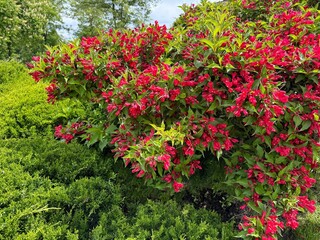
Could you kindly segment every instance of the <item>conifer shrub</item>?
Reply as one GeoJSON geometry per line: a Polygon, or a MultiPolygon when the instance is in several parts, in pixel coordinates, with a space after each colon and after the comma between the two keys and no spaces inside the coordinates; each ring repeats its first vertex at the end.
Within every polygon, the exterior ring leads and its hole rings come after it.
{"type": "Polygon", "coordinates": [[[103,214],[107,212],[109,215],[110,221],[116,219],[117,215],[112,214],[113,208],[119,208],[122,201],[118,185],[115,184],[111,181],[107,181],[99,177],[92,177],[90,178],[82,178],[74,182],[67,186],[65,195],[51,198],[52,204],[58,206],[62,209],[59,213],[50,216],[50,221],[54,222],[61,221],[68,224],[68,227],[74,231],[78,232],[79,239],[91,239],[91,232],[98,224],[103,214]]]}
{"type": "Polygon", "coordinates": [[[0,63],[0,86],[6,83],[7,83],[18,80],[19,78],[20,80],[23,79],[28,78],[28,73],[26,70],[24,65],[16,61],[10,60],[12,61],[5,61],[1,60],[0,63]]]}
{"type": "Polygon", "coordinates": [[[149,201],[144,204],[139,205],[135,216],[127,217],[123,216],[120,211],[115,210],[118,214],[117,218],[112,218],[108,217],[109,213],[105,213],[105,217],[102,217],[98,227],[93,230],[92,239],[96,240],[115,239],[162,239],[166,240],[175,239],[190,239],[230,240],[235,233],[234,227],[232,222],[226,223],[222,223],[219,215],[214,212],[203,209],[196,210],[192,205],[183,205],[171,200],[166,202],[149,201]]]}
{"type": "Polygon", "coordinates": [[[6,240],[9,239],[32,239],[36,240],[45,239],[62,239],[71,240],[78,239],[76,232],[70,230],[68,224],[60,221],[53,222],[47,221],[47,215],[54,214],[60,209],[50,204],[50,198],[51,194],[55,195],[56,193],[61,192],[60,188],[55,186],[49,179],[41,177],[37,174],[32,175],[24,169],[20,162],[26,158],[31,159],[32,155],[25,155],[21,152],[12,150],[4,147],[0,147],[0,208],[0,239],[6,240]]]}
{"type": "MultiPolygon", "coordinates": [[[[0,221],[0,239],[89,239],[92,229],[96,227],[102,214],[109,211],[113,208],[120,208],[122,201],[119,187],[114,181],[114,176],[110,163],[104,164],[104,169],[99,167],[98,154],[78,144],[74,143],[67,145],[43,137],[33,138],[12,139],[2,140],[0,146],[0,168],[1,174],[0,183],[2,187],[0,197],[0,213],[2,217],[0,221]]],[[[115,218],[111,214],[109,218],[115,218]]]]}
{"type": "Polygon", "coordinates": [[[0,119],[0,139],[11,138],[26,137],[38,135],[45,135],[53,132],[54,126],[63,123],[70,117],[83,116],[85,111],[79,104],[68,100],[54,105],[47,104],[46,92],[44,89],[48,85],[43,83],[39,84],[35,84],[30,77],[27,70],[24,65],[14,61],[1,61],[0,64],[0,119]]]}
{"type": "Polygon", "coordinates": [[[20,164],[28,171],[33,174],[38,174],[41,176],[48,178],[53,182],[69,185],[76,180],[86,177],[101,177],[106,180],[112,179],[116,176],[113,171],[113,164],[111,158],[106,155],[102,156],[100,153],[93,149],[89,149],[75,142],[73,142],[67,145],[65,143],[57,141],[51,136],[36,136],[31,138],[12,139],[8,139],[0,141],[0,146],[9,148],[15,151],[21,152],[26,156],[32,156],[32,158],[25,158],[21,159],[20,164]]]}

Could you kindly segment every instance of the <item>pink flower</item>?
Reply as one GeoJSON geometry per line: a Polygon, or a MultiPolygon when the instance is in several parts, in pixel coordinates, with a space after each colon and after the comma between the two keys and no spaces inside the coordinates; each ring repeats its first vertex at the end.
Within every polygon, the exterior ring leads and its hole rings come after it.
{"type": "Polygon", "coordinates": [[[163,164],[163,168],[166,170],[169,170],[171,157],[169,154],[165,154],[158,157],[159,162],[160,161],[163,162],[164,166],[163,164]]]}
{"type": "Polygon", "coordinates": [[[200,167],[200,161],[198,160],[194,160],[196,161],[192,161],[192,162],[188,164],[190,165],[189,176],[194,174],[196,169],[202,169],[201,165],[200,167]]]}
{"type": "Polygon", "coordinates": [[[65,134],[61,137],[65,139],[66,143],[68,143],[75,137],[71,134],[65,134]]]}
{"type": "Polygon", "coordinates": [[[292,229],[296,229],[299,225],[298,220],[297,222],[297,217],[298,211],[294,209],[289,210],[288,212],[284,212],[282,215],[286,220],[286,226],[292,228],[292,229]]]}
{"type": "Polygon", "coordinates": [[[62,131],[62,125],[59,125],[55,127],[55,131],[54,136],[58,138],[62,138],[62,134],[63,135],[61,131],[62,131]]]}
{"type": "Polygon", "coordinates": [[[168,174],[169,175],[165,175],[163,178],[164,181],[168,183],[172,182],[173,178],[172,175],[168,174]]]}
{"type": "Polygon", "coordinates": [[[182,183],[180,183],[176,181],[174,181],[172,185],[174,189],[175,192],[179,192],[184,186],[184,184],[182,183]]]}
{"type": "Polygon", "coordinates": [[[38,56],[33,56],[32,59],[33,61],[38,62],[39,62],[41,58],[38,56]]]}
{"type": "Polygon", "coordinates": [[[302,207],[302,208],[306,209],[311,213],[315,212],[316,209],[315,204],[315,200],[309,200],[307,196],[298,196],[298,206],[302,207]]]}
{"type": "Polygon", "coordinates": [[[286,92],[281,90],[277,90],[279,91],[274,91],[272,94],[274,99],[283,103],[289,102],[288,101],[289,98],[288,95],[286,95],[286,92]]]}
{"type": "Polygon", "coordinates": [[[275,150],[277,152],[282,156],[288,156],[290,154],[291,150],[291,148],[283,146],[278,146],[280,147],[276,147],[275,150]]]}
{"type": "Polygon", "coordinates": [[[138,178],[141,178],[145,173],[146,172],[142,170],[141,169],[137,175],[138,178]]]}
{"type": "Polygon", "coordinates": [[[248,228],[247,232],[249,233],[247,234],[251,234],[255,232],[255,229],[253,228],[248,228]]]}

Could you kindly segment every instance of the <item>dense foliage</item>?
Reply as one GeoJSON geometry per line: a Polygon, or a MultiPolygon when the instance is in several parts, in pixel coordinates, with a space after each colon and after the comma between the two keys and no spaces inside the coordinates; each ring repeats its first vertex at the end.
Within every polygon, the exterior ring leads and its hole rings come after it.
{"type": "Polygon", "coordinates": [[[46,99],[46,94],[43,89],[48,85],[44,84],[35,84],[29,76],[27,70],[22,64],[12,61],[0,61],[0,103],[1,101],[0,110],[0,139],[22,137],[26,137],[38,135],[44,135],[51,133],[54,125],[64,123],[69,117],[84,116],[84,110],[79,109],[79,103],[72,102],[68,100],[59,103],[55,105],[48,105],[46,99]]]}
{"type": "Polygon", "coordinates": [[[80,37],[85,36],[93,36],[102,30],[108,28],[118,29],[127,27],[132,26],[136,26],[147,20],[150,14],[151,10],[151,6],[159,0],[133,0],[129,1],[115,0],[93,0],[89,1],[83,0],[69,0],[70,7],[69,11],[71,16],[78,22],[78,28],[76,32],[76,36],[80,37]]]}
{"type": "Polygon", "coordinates": [[[113,162],[112,155],[106,151],[102,155],[94,149],[90,149],[75,142],[66,145],[53,139],[53,126],[61,123],[65,123],[67,118],[77,115],[84,116],[84,112],[78,104],[72,104],[68,101],[53,105],[47,105],[45,92],[43,88],[45,84],[34,84],[23,65],[16,62],[0,62],[1,81],[0,88],[2,96],[1,102],[5,101],[2,113],[13,112],[17,115],[23,115],[27,122],[18,120],[12,121],[15,115],[1,115],[1,126],[5,130],[1,132],[0,149],[0,215],[0,239],[30,239],[34,240],[47,239],[65,239],[69,240],[80,239],[148,239],[152,236],[161,236],[165,239],[170,239],[170,236],[189,236],[193,238],[197,236],[207,236],[208,240],[217,236],[227,239],[234,234],[233,222],[223,223],[216,212],[204,209],[200,211],[178,199],[163,204],[159,199],[169,200],[170,196],[154,189],[145,187],[134,180],[130,173],[113,162]],[[38,106],[43,110],[32,112],[34,106],[38,106]],[[174,222],[176,227],[171,227],[170,232],[165,231],[174,222]],[[175,205],[175,212],[170,208],[175,205]],[[184,213],[181,219],[180,212],[184,213]],[[24,111],[20,110],[24,105],[24,111]],[[71,108],[66,110],[67,106],[71,108]]]}
{"type": "Polygon", "coordinates": [[[320,117],[319,60],[320,18],[317,8],[310,8],[302,1],[233,1],[216,5],[203,0],[202,5],[190,7],[170,31],[157,24],[120,32],[111,30],[99,36],[87,38],[48,50],[45,56],[35,57],[33,63],[29,64],[33,78],[37,81],[44,79],[52,84],[48,89],[50,102],[66,98],[75,98],[85,103],[90,102],[95,116],[72,122],[66,126],[57,126],[55,136],[69,142],[78,135],[81,141],[89,146],[98,144],[101,149],[112,148],[116,158],[122,158],[136,176],[145,179],[147,183],[161,189],[167,188],[178,192],[184,187],[187,178],[194,174],[197,169],[202,169],[201,162],[209,157],[214,161],[224,161],[227,183],[234,192],[235,198],[245,203],[241,208],[244,212],[239,236],[245,239],[261,238],[265,240],[276,239],[284,228],[296,229],[299,224],[297,218],[298,213],[304,211],[315,212],[315,201],[308,198],[308,190],[316,183],[313,174],[318,167],[320,117]]]}
{"type": "Polygon", "coordinates": [[[0,55],[0,59],[5,59],[17,57],[18,58],[25,61],[30,61],[31,57],[36,54],[44,51],[46,45],[56,45],[60,39],[57,30],[60,21],[61,1],[57,0],[0,0],[0,46],[1,50],[0,55]]]}

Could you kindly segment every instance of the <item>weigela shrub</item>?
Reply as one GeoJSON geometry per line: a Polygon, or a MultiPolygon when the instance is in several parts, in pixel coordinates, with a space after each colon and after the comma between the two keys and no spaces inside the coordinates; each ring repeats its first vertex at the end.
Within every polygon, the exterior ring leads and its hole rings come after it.
{"type": "Polygon", "coordinates": [[[244,213],[243,220],[239,227],[242,231],[239,236],[246,239],[276,239],[284,228],[296,229],[298,225],[297,214],[303,211],[315,212],[315,201],[308,198],[307,191],[316,183],[312,175],[318,166],[319,138],[319,111],[320,97],[319,78],[320,54],[319,14],[316,9],[307,7],[304,3],[280,1],[235,1],[214,4],[204,1],[202,5],[185,7],[185,13],[169,31],[163,26],[156,24],[122,32],[110,31],[97,37],[87,38],[51,49],[42,57],[36,57],[29,66],[36,82],[43,79],[52,83],[47,89],[50,102],[68,97],[91,103],[102,115],[98,118],[91,118],[56,128],[56,136],[68,142],[78,135],[87,145],[98,144],[100,148],[111,147],[116,158],[122,158],[136,176],[159,188],[172,188],[177,192],[183,188],[186,179],[201,167],[202,156],[208,151],[218,159],[225,161],[227,184],[231,186],[237,199],[242,200],[244,213]],[[262,4],[267,4],[269,8],[262,10],[262,4]]]}

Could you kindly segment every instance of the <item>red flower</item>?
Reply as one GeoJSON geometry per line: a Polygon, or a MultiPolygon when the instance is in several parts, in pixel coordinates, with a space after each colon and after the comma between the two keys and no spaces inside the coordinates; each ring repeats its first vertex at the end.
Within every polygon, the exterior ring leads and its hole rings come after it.
{"type": "Polygon", "coordinates": [[[276,147],[275,150],[277,152],[282,156],[288,156],[290,154],[291,150],[291,148],[283,146],[278,146],[280,147],[276,147]]]}
{"type": "Polygon", "coordinates": [[[317,181],[313,178],[308,177],[310,176],[304,176],[303,179],[305,183],[304,184],[305,187],[307,188],[311,188],[316,182],[317,181]]]}
{"type": "Polygon", "coordinates": [[[251,234],[255,232],[255,229],[253,228],[248,228],[247,232],[249,233],[247,234],[251,234]]]}
{"type": "Polygon", "coordinates": [[[279,221],[278,220],[277,216],[269,216],[268,220],[267,220],[265,233],[268,235],[272,235],[277,233],[278,227],[281,228],[283,228],[283,222],[279,221]]]}
{"type": "Polygon", "coordinates": [[[109,101],[110,103],[111,98],[113,94],[113,92],[111,91],[107,91],[109,92],[102,92],[101,96],[102,94],[102,97],[106,100],[104,101],[108,103],[109,101]]]}
{"type": "Polygon", "coordinates": [[[180,183],[176,181],[174,181],[172,185],[174,189],[175,192],[179,192],[184,186],[184,184],[182,183],[180,183]]]}
{"type": "Polygon", "coordinates": [[[165,154],[158,157],[159,162],[160,161],[163,162],[164,166],[163,164],[163,168],[166,170],[169,170],[171,157],[169,154],[165,154]]]}
{"type": "Polygon", "coordinates": [[[129,108],[129,115],[134,118],[136,118],[141,115],[141,111],[142,113],[141,109],[140,105],[139,105],[136,103],[132,103],[129,108]]]}
{"type": "Polygon", "coordinates": [[[272,94],[274,99],[283,103],[289,102],[288,101],[289,98],[288,95],[286,95],[286,92],[281,90],[277,90],[279,91],[274,91],[272,94]]]}
{"type": "Polygon", "coordinates": [[[168,183],[170,183],[173,179],[172,175],[168,174],[169,175],[165,175],[163,178],[164,181],[168,183]]]}
{"type": "Polygon", "coordinates": [[[194,155],[194,151],[195,152],[193,147],[191,146],[186,146],[184,147],[183,148],[184,153],[187,157],[187,155],[192,156],[194,155]]]}
{"type": "Polygon", "coordinates": [[[196,161],[192,161],[192,162],[188,164],[190,165],[189,176],[194,174],[196,169],[202,169],[201,164],[200,166],[200,161],[198,160],[194,160],[196,161]]]}
{"type": "Polygon", "coordinates": [[[315,205],[315,201],[313,200],[309,200],[307,196],[298,196],[298,206],[302,207],[302,208],[306,209],[311,213],[315,212],[316,208],[315,205]]]}
{"type": "Polygon", "coordinates": [[[276,116],[277,117],[278,117],[283,114],[284,114],[283,107],[281,107],[277,105],[272,105],[271,108],[273,109],[276,116]]]}
{"type": "Polygon", "coordinates": [[[178,74],[176,75],[180,74],[183,74],[184,72],[184,68],[180,66],[174,70],[174,74],[178,74]]]}
{"type": "Polygon", "coordinates": [[[286,220],[286,226],[292,228],[292,229],[296,229],[299,225],[298,220],[297,222],[297,217],[298,211],[294,209],[289,210],[288,212],[284,212],[282,215],[286,220]]]}
{"type": "Polygon", "coordinates": [[[169,91],[170,100],[172,101],[176,100],[177,97],[180,93],[180,89],[174,89],[169,91]]]}

